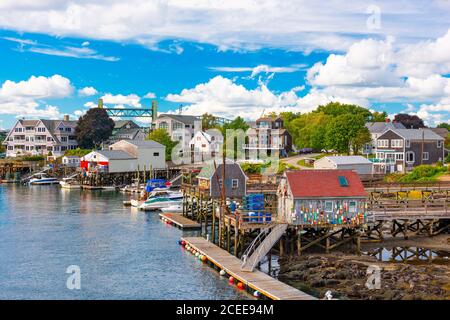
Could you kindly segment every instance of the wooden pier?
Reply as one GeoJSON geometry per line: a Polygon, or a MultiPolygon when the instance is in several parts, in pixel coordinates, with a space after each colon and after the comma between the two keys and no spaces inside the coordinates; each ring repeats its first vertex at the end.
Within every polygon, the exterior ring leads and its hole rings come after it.
{"type": "Polygon", "coordinates": [[[233,277],[238,281],[242,282],[245,286],[258,291],[265,296],[274,300],[316,300],[316,298],[277,280],[266,274],[260,271],[246,272],[241,270],[241,260],[212,243],[201,237],[185,237],[187,238],[182,238],[187,244],[203,254],[207,259],[209,261],[229,275],[233,277]]]}
{"type": "Polygon", "coordinates": [[[181,214],[173,213],[160,213],[159,215],[161,219],[165,219],[169,221],[174,225],[182,229],[196,229],[201,228],[201,224],[197,223],[197,222],[192,220],[185,217],[181,214]]]}

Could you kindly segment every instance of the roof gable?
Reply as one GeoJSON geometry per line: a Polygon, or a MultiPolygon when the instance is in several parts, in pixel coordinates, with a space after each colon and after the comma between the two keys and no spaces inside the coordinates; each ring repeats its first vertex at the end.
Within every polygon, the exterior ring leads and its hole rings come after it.
{"type": "Polygon", "coordinates": [[[318,197],[323,198],[348,197],[367,197],[364,187],[357,173],[351,170],[301,170],[299,171],[289,171],[285,173],[288,184],[294,198],[314,198],[318,197]],[[347,186],[342,182],[347,181],[347,186]]]}

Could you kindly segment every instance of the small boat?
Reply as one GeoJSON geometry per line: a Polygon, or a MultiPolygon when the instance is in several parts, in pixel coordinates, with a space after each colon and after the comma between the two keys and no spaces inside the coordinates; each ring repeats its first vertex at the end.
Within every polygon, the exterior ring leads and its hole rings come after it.
{"type": "Polygon", "coordinates": [[[180,203],[168,206],[168,207],[163,208],[159,209],[163,212],[172,213],[179,213],[183,212],[183,207],[181,201],[180,203]]]}
{"type": "Polygon", "coordinates": [[[105,186],[100,190],[107,191],[117,191],[118,189],[117,187],[113,186],[105,186]]]}
{"type": "Polygon", "coordinates": [[[145,201],[144,203],[139,206],[140,211],[141,210],[150,210],[148,211],[156,210],[160,210],[160,209],[169,207],[175,205],[181,204],[183,200],[175,199],[171,199],[167,197],[155,197],[145,201]]]}
{"type": "Polygon", "coordinates": [[[29,182],[30,185],[44,185],[59,184],[59,180],[55,178],[49,177],[42,173],[37,173],[39,174],[35,174],[30,177],[29,182]]]}
{"type": "Polygon", "coordinates": [[[67,177],[69,178],[63,178],[63,180],[59,182],[61,188],[66,189],[72,190],[81,189],[81,185],[73,178],[71,177],[67,177]]]}

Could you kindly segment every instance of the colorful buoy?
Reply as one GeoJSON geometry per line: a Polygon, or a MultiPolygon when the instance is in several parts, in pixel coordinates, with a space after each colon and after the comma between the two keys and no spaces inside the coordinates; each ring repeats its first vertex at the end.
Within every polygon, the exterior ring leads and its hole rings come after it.
{"type": "Polygon", "coordinates": [[[237,288],[241,290],[243,290],[245,286],[244,285],[242,282],[240,282],[237,284],[237,288]]]}
{"type": "Polygon", "coordinates": [[[254,291],[253,295],[254,297],[259,298],[260,296],[260,292],[258,291],[254,291]]]}
{"type": "Polygon", "coordinates": [[[206,256],[202,255],[201,258],[202,262],[206,262],[207,259],[206,256]]]}
{"type": "Polygon", "coordinates": [[[220,275],[221,276],[225,276],[226,275],[226,271],[222,269],[219,273],[220,275]]]}
{"type": "Polygon", "coordinates": [[[230,276],[229,279],[229,283],[232,284],[234,283],[234,277],[230,276]]]}

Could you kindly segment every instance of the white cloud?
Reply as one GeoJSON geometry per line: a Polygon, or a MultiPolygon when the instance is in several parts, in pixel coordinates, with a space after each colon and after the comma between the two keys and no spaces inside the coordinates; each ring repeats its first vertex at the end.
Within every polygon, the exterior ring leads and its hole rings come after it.
{"type": "Polygon", "coordinates": [[[301,65],[301,64],[283,67],[273,67],[268,65],[262,64],[264,65],[259,65],[255,67],[210,67],[209,69],[214,71],[225,72],[251,72],[250,78],[254,78],[261,73],[266,73],[264,74],[273,73],[290,73],[298,71],[306,67],[306,65],[301,65]]]}
{"type": "Polygon", "coordinates": [[[156,94],[152,92],[149,92],[142,97],[144,98],[150,99],[154,99],[156,98],[156,94]]]}
{"type": "MultiPolygon", "coordinates": [[[[157,47],[156,43],[166,39],[181,39],[217,45],[221,49],[254,49],[266,47],[300,50],[322,49],[345,50],[353,43],[355,38],[367,35],[392,35],[404,42],[409,42],[419,39],[435,37],[448,26],[450,8],[442,1],[429,2],[425,7],[421,1],[397,1],[380,0],[376,3],[381,9],[382,29],[367,29],[366,22],[370,16],[366,11],[370,3],[362,4],[359,0],[314,2],[266,0],[262,1],[246,0],[213,1],[205,0],[154,0],[105,1],[91,0],[76,1],[64,0],[44,0],[40,1],[20,0],[2,0],[0,6],[0,27],[25,32],[43,33],[61,36],[73,36],[85,39],[106,39],[118,41],[132,41],[152,47],[157,47]]],[[[177,43],[172,51],[179,53],[183,50],[177,43]]]]}
{"type": "Polygon", "coordinates": [[[167,95],[166,100],[179,103],[185,103],[190,104],[182,109],[185,114],[202,114],[206,112],[229,118],[233,118],[239,116],[249,119],[254,119],[260,116],[263,111],[267,112],[274,111],[279,112],[283,111],[306,112],[313,110],[320,104],[338,100],[344,102],[350,102],[355,103],[356,101],[341,97],[331,96],[315,91],[314,90],[302,97],[297,96],[296,92],[292,90],[277,94],[269,90],[265,84],[259,83],[258,87],[250,90],[241,85],[237,84],[230,79],[220,76],[216,76],[205,83],[199,84],[190,89],[184,89],[178,94],[171,94],[167,95]]]}
{"type": "Polygon", "coordinates": [[[85,87],[83,88],[78,90],[78,94],[81,96],[92,96],[97,94],[99,92],[93,87],[85,87]]]}
{"type": "Polygon", "coordinates": [[[101,97],[101,99],[103,99],[104,104],[123,105],[127,105],[133,107],[138,108],[142,107],[139,96],[135,94],[124,95],[120,94],[114,95],[110,93],[108,93],[101,97]]]}
{"type": "Polygon", "coordinates": [[[3,39],[14,42],[19,43],[18,50],[22,52],[25,51],[41,54],[58,56],[76,58],[101,60],[113,62],[120,60],[118,57],[111,56],[107,56],[100,54],[95,50],[88,47],[90,42],[83,42],[81,47],[67,46],[55,46],[46,44],[38,43],[37,41],[26,39],[22,39],[11,37],[4,37],[3,39]]]}
{"type": "Polygon", "coordinates": [[[50,77],[38,76],[32,76],[27,80],[16,82],[9,80],[5,81],[1,86],[0,91],[0,114],[9,114],[17,116],[41,117],[56,118],[61,116],[58,107],[46,104],[43,107],[41,100],[44,99],[65,98],[71,95],[73,91],[73,87],[68,79],[59,75],[54,75],[50,77]]]}

